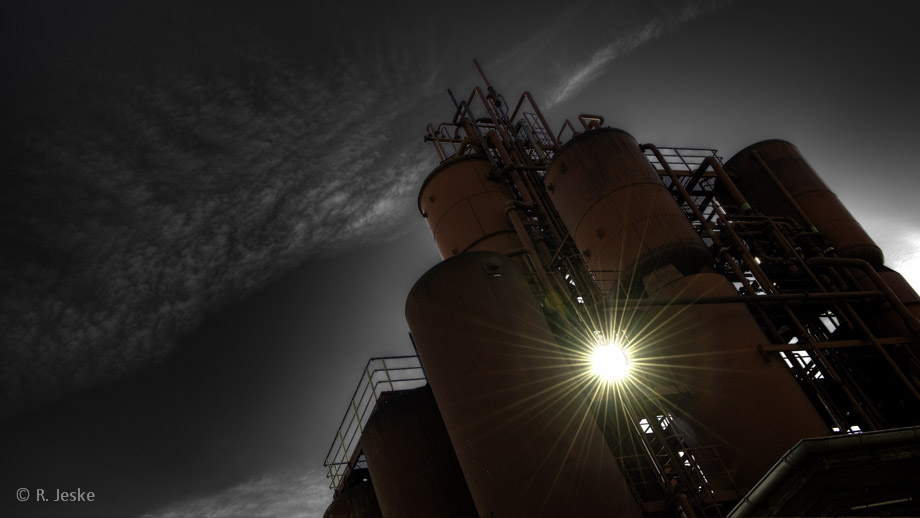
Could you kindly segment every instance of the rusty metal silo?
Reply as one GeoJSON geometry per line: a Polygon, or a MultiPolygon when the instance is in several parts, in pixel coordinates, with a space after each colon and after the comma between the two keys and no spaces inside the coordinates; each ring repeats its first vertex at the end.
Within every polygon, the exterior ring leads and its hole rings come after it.
{"type": "MultiPolygon", "coordinates": [[[[895,297],[905,306],[909,313],[915,317],[920,318],[920,296],[902,275],[896,271],[886,268],[882,268],[879,272],[880,277],[892,291],[895,297]]],[[[903,325],[903,318],[900,318],[900,324],[903,325]]],[[[910,335],[910,332],[905,333],[910,335]]]]}
{"type": "Polygon", "coordinates": [[[711,261],[711,256],[631,135],[621,130],[606,128],[585,132],[575,137],[562,147],[548,167],[546,175],[546,187],[557,210],[602,289],[617,287],[626,292],[641,285],[642,277],[663,264],[672,264],[683,274],[696,273],[711,261]]]}
{"type": "Polygon", "coordinates": [[[890,298],[877,308],[877,312],[869,322],[870,327],[879,336],[911,336],[914,338],[906,341],[892,351],[892,356],[911,379],[920,380],[920,333],[920,296],[900,273],[884,267],[879,273],[879,278],[890,290],[890,298]]]}
{"type": "MultiPolygon", "coordinates": [[[[920,296],[901,274],[887,267],[882,267],[876,272],[866,272],[867,266],[856,272],[863,274],[859,277],[859,283],[861,288],[868,291],[881,291],[886,295],[881,303],[876,302],[863,310],[866,322],[875,336],[882,337],[900,336],[905,337],[913,336],[920,338],[920,296]]],[[[909,347],[920,350],[915,340],[909,347]]]]}
{"type": "Polygon", "coordinates": [[[384,393],[378,400],[376,409],[364,428],[361,443],[371,477],[374,482],[379,506],[384,517],[467,517],[475,515],[475,508],[430,388],[428,385],[410,390],[384,393]]]}
{"type": "Polygon", "coordinates": [[[492,181],[488,177],[492,167],[487,159],[479,155],[465,155],[446,160],[434,169],[424,181],[419,193],[418,206],[429,225],[442,258],[447,258],[467,251],[488,250],[507,252],[520,248],[521,243],[505,212],[506,204],[514,199],[509,187],[505,182],[492,181]]]}
{"type": "MultiPolygon", "coordinates": [[[[683,300],[654,311],[649,322],[648,348],[652,357],[667,359],[667,365],[684,393],[671,399],[671,404],[685,428],[693,430],[689,442],[698,448],[718,445],[719,456],[734,480],[734,486],[744,491],[752,487],[782,454],[802,438],[828,435],[829,429],[782,362],[758,350],[770,343],[729,280],[719,274],[703,273],[684,277],[678,276],[649,295],[657,301],[683,300]],[[706,298],[738,298],[738,303],[705,303],[706,298]]],[[[729,479],[718,475],[725,471],[716,461],[700,461],[715,491],[730,491],[733,487],[729,479]]]]}
{"type": "MultiPolygon", "coordinates": [[[[410,290],[405,314],[432,392],[412,391],[410,399],[382,399],[361,440],[362,450],[329,469],[333,481],[349,475],[340,494],[371,515],[587,516],[725,516],[734,504],[777,485],[762,476],[790,459],[785,453],[802,439],[918,424],[920,401],[920,298],[900,275],[884,267],[881,251],[790,143],[777,140],[759,142],[737,153],[723,168],[716,149],[641,146],[623,130],[604,128],[602,116],[583,114],[553,132],[528,91],[510,103],[483,77],[485,88],[475,87],[468,97],[451,95],[453,118],[427,127],[425,142],[431,142],[441,162],[424,181],[417,200],[444,261],[427,272],[410,290]],[[605,375],[604,352],[620,352],[619,373],[605,375]],[[366,459],[370,475],[355,476],[355,465],[366,459]]],[[[788,492],[803,502],[824,491],[833,476],[816,488],[788,492]]],[[[863,493],[852,500],[866,507],[892,503],[863,493]]],[[[844,454],[862,466],[874,463],[856,446],[844,454]]],[[[352,509],[344,499],[330,506],[348,514],[352,509]]]]}
{"type": "Polygon", "coordinates": [[[766,140],[752,145],[740,151],[727,162],[724,167],[736,176],[736,184],[751,204],[759,211],[767,215],[788,217],[807,227],[811,226],[824,233],[828,241],[841,256],[864,259],[877,268],[882,266],[884,258],[881,250],[840,201],[805,160],[793,144],[780,140],[766,140]]]}
{"type": "Polygon", "coordinates": [[[322,518],[383,518],[372,482],[368,480],[362,480],[349,485],[338,492],[324,513],[322,518]]]}
{"type": "Polygon", "coordinates": [[[477,509],[480,516],[641,516],[640,510],[591,415],[579,400],[573,372],[567,367],[556,342],[523,274],[513,260],[499,253],[471,252],[452,257],[429,270],[411,290],[406,307],[407,319],[433,391],[477,509]]]}

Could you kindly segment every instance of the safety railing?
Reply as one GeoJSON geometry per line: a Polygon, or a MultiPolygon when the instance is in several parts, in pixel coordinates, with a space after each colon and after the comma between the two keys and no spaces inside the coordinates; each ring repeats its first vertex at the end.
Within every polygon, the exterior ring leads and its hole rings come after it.
{"type": "MultiPolygon", "coordinates": [[[[705,148],[680,148],[658,147],[663,159],[672,170],[676,172],[695,172],[707,157],[714,157],[721,163],[723,158],[717,155],[717,150],[705,148]]],[[[653,151],[646,149],[645,154],[649,161],[656,170],[663,170],[660,160],[655,155],[653,151]]]]}
{"type": "Polygon", "coordinates": [[[407,356],[377,357],[369,359],[324,461],[330,483],[330,489],[336,489],[351,470],[357,458],[359,442],[365,426],[370,418],[382,393],[416,388],[427,384],[427,379],[417,355],[407,356]]]}

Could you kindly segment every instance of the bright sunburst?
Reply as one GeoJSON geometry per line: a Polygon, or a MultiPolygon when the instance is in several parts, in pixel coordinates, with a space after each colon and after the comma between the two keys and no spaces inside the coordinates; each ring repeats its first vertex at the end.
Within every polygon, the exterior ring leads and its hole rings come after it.
{"type": "Polygon", "coordinates": [[[590,355],[591,373],[605,383],[614,383],[622,381],[629,375],[630,369],[630,362],[627,354],[625,350],[618,342],[613,341],[596,346],[590,355]]]}

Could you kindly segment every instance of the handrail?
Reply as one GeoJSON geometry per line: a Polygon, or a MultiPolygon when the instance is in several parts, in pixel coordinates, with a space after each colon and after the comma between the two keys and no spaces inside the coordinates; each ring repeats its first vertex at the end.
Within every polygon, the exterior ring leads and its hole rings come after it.
{"type": "Polygon", "coordinates": [[[327,476],[330,480],[330,489],[337,489],[353,468],[358,459],[355,457],[363,430],[374,411],[383,392],[412,389],[425,385],[427,380],[419,359],[415,354],[402,356],[375,357],[368,360],[327,454],[323,464],[327,469],[327,476]],[[381,384],[386,385],[386,389],[382,391],[378,390],[381,384]]]}
{"type": "Polygon", "coordinates": [[[669,147],[656,147],[662,157],[658,157],[653,153],[646,152],[646,157],[655,169],[663,169],[660,165],[663,157],[666,164],[675,168],[675,171],[694,172],[706,159],[713,158],[719,162],[723,161],[717,154],[717,150],[709,148],[691,148],[683,147],[679,148],[669,147]]]}
{"type": "Polygon", "coordinates": [[[514,110],[509,118],[510,121],[514,121],[525,99],[529,101],[531,106],[534,110],[541,124],[546,130],[555,148],[559,147],[559,142],[548,128],[550,128],[529,91],[524,91],[514,110]]]}

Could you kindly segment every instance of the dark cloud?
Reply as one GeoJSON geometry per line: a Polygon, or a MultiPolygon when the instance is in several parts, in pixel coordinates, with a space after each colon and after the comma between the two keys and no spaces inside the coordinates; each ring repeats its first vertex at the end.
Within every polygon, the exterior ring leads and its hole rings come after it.
{"type": "Polygon", "coordinates": [[[193,20],[173,16],[165,10],[133,14],[118,27],[96,27],[91,41],[73,34],[56,43],[64,54],[91,53],[84,59],[60,62],[47,57],[41,85],[35,76],[21,80],[19,96],[5,125],[2,203],[2,290],[0,332],[4,338],[1,415],[88,385],[127,376],[148,362],[166,358],[176,337],[190,330],[207,311],[243,295],[306,257],[331,253],[397,233],[411,209],[404,202],[427,164],[409,157],[412,147],[391,137],[408,132],[404,112],[410,101],[400,89],[415,78],[406,66],[395,75],[392,55],[376,67],[356,66],[361,57],[331,41],[287,47],[235,19],[193,20]],[[304,45],[314,52],[347,55],[310,60],[304,45]]]}
{"type": "MultiPolygon", "coordinates": [[[[554,60],[573,53],[564,43],[577,15],[591,9],[608,22],[615,13],[596,4],[579,5],[558,24],[549,5],[493,12],[473,26],[421,3],[398,10],[383,4],[360,8],[347,4],[318,9],[291,2],[269,9],[245,2],[212,7],[169,3],[143,6],[100,3],[85,7],[51,2],[19,7],[6,21],[4,64],[11,82],[4,86],[2,218],[0,237],[5,253],[0,261],[0,333],[4,338],[0,416],[81,388],[124,377],[171,354],[176,338],[191,330],[206,313],[237,299],[309,256],[334,253],[397,235],[411,214],[417,181],[434,163],[419,138],[426,119],[448,105],[438,92],[451,81],[477,52],[502,56],[528,53],[519,70],[538,70],[535,49],[554,47],[554,60]],[[549,28],[539,40],[522,38],[533,27],[549,28]],[[501,29],[511,15],[520,18],[512,31],[501,29]],[[491,32],[500,36],[487,42],[476,35],[491,32]]],[[[671,26],[697,11],[682,1],[629,8],[630,16],[617,24],[644,17],[647,23],[619,34],[585,32],[601,54],[611,41],[632,41],[624,51],[661,31],[642,28],[671,26]]],[[[537,77],[546,92],[567,81],[573,67],[559,64],[549,79],[537,77]]]]}

